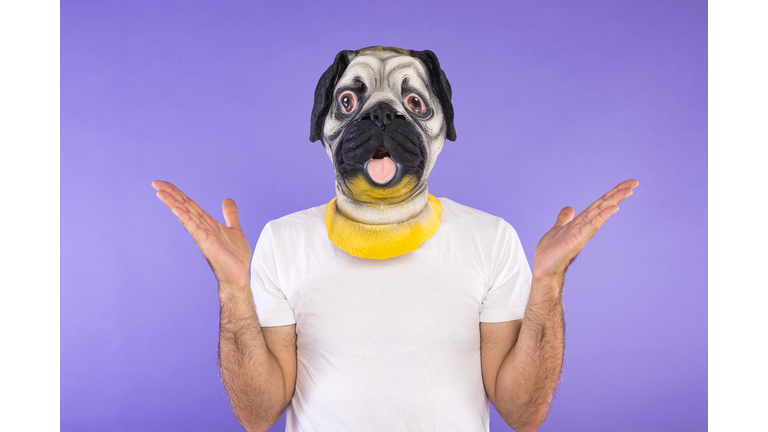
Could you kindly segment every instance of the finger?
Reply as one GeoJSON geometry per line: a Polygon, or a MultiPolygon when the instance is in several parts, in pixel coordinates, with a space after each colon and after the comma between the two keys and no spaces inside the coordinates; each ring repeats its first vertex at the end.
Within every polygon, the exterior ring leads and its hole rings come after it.
{"type": "Polygon", "coordinates": [[[179,201],[176,197],[169,193],[163,190],[158,190],[155,195],[167,206],[172,209],[175,207],[183,207],[183,202],[179,201]]]}
{"type": "MultiPolygon", "coordinates": [[[[205,219],[196,214],[189,212],[184,206],[179,204],[178,199],[165,190],[158,190],[157,195],[171,210],[177,217],[187,231],[192,235],[193,239],[202,251],[205,244],[211,235],[213,235],[215,226],[205,219]]],[[[205,216],[212,220],[210,216],[203,212],[205,216]]],[[[214,219],[213,224],[217,223],[214,219]]]]}
{"type": "Polygon", "coordinates": [[[161,191],[165,191],[173,196],[178,200],[183,203],[190,202],[192,201],[186,194],[173,184],[169,182],[161,181],[157,180],[152,183],[152,186],[161,191]]]}
{"type": "Polygon", "coordinates": [[[183,192],[170,182],[156,180],[152,184],[159,192],[161,191],[170,195],[173,197],[182,205],[188,201],[191,201],[183,192]]]}
{"type": "Polygon", "coordinates": [[[169,192],[174,189],[178,189],[172,183],[164,181],[156,180],[154,181],[153,181],[151,185],[156,189],[160,191],[164,191],[169,192]]]}
{"type": "Polygon", "coordinates": [[[598,205],[603,201],[609,199],[613,196],[620,191],[627,189],[630,191],[640,183],[637,180],[631,179],[620,183],[599,199],[594,202],[589,208],[590,210],[598,205]]]}
{"type": "Polygon", "coordinates": [[[586,242],[597,232],[607,219],[619,210],[619,208],[616,204],[600,211],[596,216],[579,228],[579,233],[582,242],[586,242]]]}
{"type": "Polygon", "coordinates": [[[179,202],[177,198],[172,195],[164,190],[158,190],[156,196],[178,217],[177,211],[182,211],[189,217],[194,219],[197,225],[205,223],[197,213],[191,212],[186,208],[184,203],[179,202]]]}
{"type": "Polygon", "coordinates": [[[212,230],[219,224],[215,219],[202,209],[196,202],[192,200],[178,188],[170,182],[156,180],[151,185],[157,189],[158,189],[158,193],[163,192],[173,197],[178,203],[178,205],[183,207],[189,214],[198,218],[198,223],[206,223],[212,230]]]}
{"type": "Polygon", "coordinates": [[[184,227],[192,236],[195,242],[202,248],[202,246],[210,234],[200,225],[199,221],[182,208],[176,207],[171,210],[177,217],[184,227]]]}
{"type": "Polygon", "coordinates": [[[593,203],[576,217],[578,219],[584,216],[586,221],[592,218],[587,216],[597,208],[603,209],[613,205],[617,204],[633,194],[632,189],[638,186],[639,182],[633,179],[629,179],[619,184],[593,203]]]}
{"type": "Polygon", "coordinates": [[[185,228],[192,236],[194,240],[202,250],[204,244],[216,229],[218,222],[210,216],[172,184],[168,182],[156,181],[151,184],[158,190],[157,195],[163,203],[167,205],[176,216],[185,228]]]}
{"type": "Polygon", "coordinates": [[[195,201],[188,198],[187,197],[187,201],[184,204],[185,208],[186,208],[193,212],[202,217],[202,215],[207,215],[207,211],[206,213],[195,201]]]}
{"type": "Polygon", "coordinates": [[[174,193],[181,197],[184,202],[190,202],[194,203],[194,201],[189,198],[183,191],[176,187],[172,185],[171,184],[174,193]]]}
{"type": "Polygon", "coordinates": [[[556,220],[554,227],[559,227],[564,225],[571,221],[574,217],[575,211],[572,207],[568,206],[562,209],[559,213],[556,220]]]}
{"type": "Polygon", "coordinates": [[[233,199],[225,199],[222,204],[222,209],[225,222],[227,227],[240,229],[239,218],[237,207],[233,199]]]}
{"type": "Polygon", "coordinates": [[[589,211],[587,213],[585,216],[585,222],[589,221],[602,211],[607,208],[617,204],[621,202],[633,194],[632,189],[630,188],[624,188],[617,191],[609,197],[605,199],[601,199],[600,203],[589,211]]]}
{"type": "Polygon", "coordinates": [[[191,200],[179,189],[171,184],[171,188],[167,189],[166,192],[170,194],[176,198],[176,199],[182,203],[185,203],[191,200]]]}
{"type": "Polygon", "coordinates": [[[185,209],[187,209],[191,214],[195,214],[211,226],[211,228],[215,227],[218,223],[217,221],[198,205],[195,201],[191,199],[182,191],[172,184],[168,183],[172,189],[172,193],[180,199],[184,204],[185,209]]]}

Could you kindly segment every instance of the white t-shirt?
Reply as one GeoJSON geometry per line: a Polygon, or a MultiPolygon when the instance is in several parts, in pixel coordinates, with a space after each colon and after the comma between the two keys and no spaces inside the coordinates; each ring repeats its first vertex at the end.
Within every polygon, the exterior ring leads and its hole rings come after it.
{"type": "Polygon", "coordinates": [[[414,252],[383,260],[357,258],[331,244],[324,223],[325,205],[295,213],[267,223],[255,248],[251,272],[253,294],[258,318],[263,327],[297,324],[297,380],[294,396],[287,410],[286,432],[366,431],[411,431],[468,432],[489,430],[489,408],[481,371],[479,323],[512,321],[523,317],[530,289],[531,272],[516,231],[502,219],[440,197],[443,209],[440,229],[414,252]]]}

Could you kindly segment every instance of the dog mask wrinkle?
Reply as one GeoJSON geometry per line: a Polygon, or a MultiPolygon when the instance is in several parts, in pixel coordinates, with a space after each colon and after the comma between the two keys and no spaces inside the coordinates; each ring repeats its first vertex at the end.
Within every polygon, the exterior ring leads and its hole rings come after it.
{"type": "Polygon", "coordinates": [[[456,141],[456,134],[454,124],[454,112],[452,104],[452,88],[434,52],[427,50],[419,51],[407,50],[391,47],[374,46],[361,49],[356,51],[342,50],[336,56],[332,65],[328,67],[319,80],[315,90],[313,107],[311,115],[310,136],[310,142],[321,141],[325,117],[333,104],[334,90],[338,82],[352,59],[361,54],[378,51],[391,52],[418,58],[426,67],[429,73],[429,83],[432,88],[433,93],[437,95],[443,110],[446,127],[446,140],[456,141]]]}

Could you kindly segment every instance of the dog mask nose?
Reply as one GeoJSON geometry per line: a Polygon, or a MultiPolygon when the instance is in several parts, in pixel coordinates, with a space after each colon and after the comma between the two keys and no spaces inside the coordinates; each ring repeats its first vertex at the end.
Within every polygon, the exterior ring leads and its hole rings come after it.
{"type": "Polygon", "coordinates": [[[371,108],[368,112],[364,113],[363,118],[370,118],[370,120],[383,129],[392,122],[395,116],[395,112],[389,105],[384,103],[385,104],[379,104],[371,108]]]}

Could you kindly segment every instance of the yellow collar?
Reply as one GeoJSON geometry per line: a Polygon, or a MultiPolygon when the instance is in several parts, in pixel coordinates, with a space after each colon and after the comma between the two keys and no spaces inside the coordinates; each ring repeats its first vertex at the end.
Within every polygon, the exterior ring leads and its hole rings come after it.
{"type": "Polygon", "coordinates": [[[427,205],[421,213],[412,219],[398,223],[378,225],[365,224],[351,220],[338,211],[335,197],[330,201],[326,207],[325,223],[329,238],[334,245],[354,256],[363,258],[384,259],[402,255],[415,250],[424,242],[437,232],[440,225],[442,213],[441,201],[429,194],[427,205]]]}

